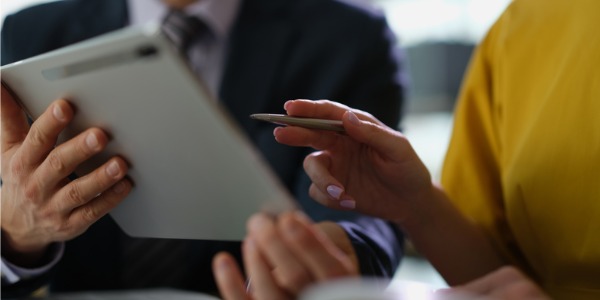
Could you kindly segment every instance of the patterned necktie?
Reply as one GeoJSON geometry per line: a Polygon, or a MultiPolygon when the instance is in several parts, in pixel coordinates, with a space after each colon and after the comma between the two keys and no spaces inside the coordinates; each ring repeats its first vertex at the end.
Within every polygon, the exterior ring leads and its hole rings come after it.
{"type": "Polygon", "coordinates": [[[207,36],[209,30],[206,24],[196,17],[190,16],[179,10],[171,10],[163,20],[162,29],[163,33],[167,36],[180,51],[183,55],[187,57],[187,53],[193,42],[201,39],[207,36]]]}

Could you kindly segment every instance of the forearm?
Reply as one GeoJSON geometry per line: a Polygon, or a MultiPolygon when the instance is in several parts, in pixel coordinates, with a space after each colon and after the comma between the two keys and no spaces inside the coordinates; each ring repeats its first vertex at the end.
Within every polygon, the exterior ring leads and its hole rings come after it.
{"type": "Polygon", "coordinates": [[[435,186],[427,200],[423,199],[416,200],[413,217],[408,220],[401,225],[419,252],[425,256],[445,279],[449,285],[463,284],[474,279],[482,276],[496,269],[505,264],[499,255],[494,249],[490,241],[479,228],[475,226],[456,209],[445,194],[441,187],[435,186]]]}

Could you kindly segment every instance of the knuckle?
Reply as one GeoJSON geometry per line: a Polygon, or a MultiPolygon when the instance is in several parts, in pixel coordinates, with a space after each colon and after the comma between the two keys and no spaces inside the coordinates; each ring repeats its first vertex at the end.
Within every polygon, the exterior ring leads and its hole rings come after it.
{"type": "Polygon", "coordinates": [[[45,135],[42,130],[41,131],[38,124],[34,122],[29,133],[29,139],[32,145],[37,146],[43,146],[47,144],[48,143],[48,139],[45,135]]]}
{"type": "Polygon", "coordinates": [[[305,157],[305,158],[303,162],[303,167],[308,176],[312,179],[315,177],[314,170],[318,161],[319,152],[314,152],[305,157]]]}
{"type": "Polygon", "coordinates": [[[314,159],[315,154],[313,153],[311,153],[304,158],[303,163],[303,168],[305,169],[309,168],[312,163],[312,162],[314,159]]]}
{"type": "Polygon", "coordinates": [[[314,183],[313,182],[309,188],[309,195],[312,199],[316,201],[322,205],[329,207],[335,207],[334,202],[329,199],[328,197],[324,196],[320,189],[319,190],[318,186],[314,183]]]}
{"type": "Polygon", "coordinates": [[[308,172],[309,171],[314,167],[324,160],[325,158],[323,151],[314,151],[306,156],[304,159],[303,164],[304,169],[308,172]]]}
{"type": "Polygon", "coordinates": [[[22,161],[18,159],[14,159],[10,161],[9,166],[10,173],[12,176],[12,178],[16,179],[21,178],[25,171],[25,169],[24,165],[22,161]]]}
{"type": "Polygon", "coordinates": [[[23,188],[23,194],[24,200],[23,198],[24,203],[33,204],[37,204],[41,195],[41,190],[37,184],[29,184],[23,188]]]}
{"type": "Polygon", "coordinates": [[[66,196],[68,200],[72,203],[76,205],[81,205],[84,201],[81,191],[79,187],[76,183],[77,182],[73,182],[73,184],[69,185],[66,196]]]}
{"type": "Polygon", "coordinates": [[[279,277],[279,284],[283,287],[288,290],[295,291],[302,289],[309,281],[308,275],[304,272],[300,270],[296,269],[297,270],[289,270],[285,273],[281,273],[279,277]]]}
{"type": "Polygon", "coordinates": [[[323,202],[320,199],[320,193],[316,185],[313,182],[309,188],[309,196],[313,199],[319,202],[323,202]]]}
{"type": "Polygon", "coordinates": [[[48,156],[48,162],[52,169],[58,172],[63,172],[66,168],[66,167],[61,157],[56,151],[52,151],[48,156]]]}
{"type": "Polygon", "coordinates": [[[258,240],[263,243],[268,244],[275,242],[280,239],[277,233],[277,232],[274,228],[268,227],[257,233],[257,240],[258,240]]]}
{"type": "Polygon", "coordinates": [[[69,222],[65,220],[60,220],[62,221],[58,222],[55,229],[57,233],[61,236],[62,236],[62,239],[69,239],[75,236],[78,232],[76,228],[69,222]]]}
{"type": "Polygon", "coordinates": [[[65,217],[62,215],[57,213],[56,211],[48,209],[44,209],[41,213],[42,218],[48,222],[48,227],[52,230],[50,231],[59,234],[61,234],[69,230],[69,226],[67,222],[66,223],[63,217],[65,217]]]}
{"type": "Polygon", "coordinates": [[[57,214],[57,211],[47,207],[44,209],[39,209],[37,212],[36,216],[40,221],[49,223],[49,227],[50,227],[54,230],[56,230],[60,228],[60,222],[61,222],[60,218],[57,214]]]}
{"type": "Polygon", "coordinates": [[[92,223],[99,219],[101,215],[93,206],[86,206],[81,209],[81,216],[85,223],[92,223]]]}

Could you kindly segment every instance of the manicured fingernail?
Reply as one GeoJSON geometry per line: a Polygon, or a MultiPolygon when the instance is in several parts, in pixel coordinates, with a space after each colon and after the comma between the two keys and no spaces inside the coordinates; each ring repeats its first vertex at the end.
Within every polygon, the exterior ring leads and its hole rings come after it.
{"type": "Polygon", "coordinates": [[[341,201],[340,202],[340,206],[346,208],[350,209],[354,209],[356,206],[356,202],[353,200],[343,200],[341,201]]]}
{"type": "Polygon", "coordinates": [[[293,100],[287,100],[284,104],[284,109],[287,110],[289,105],[293,100]]]}
{"type": "Polygon", "coordinates": [[[359,125],[360,123],[360,122],[358,118],[352,111],[348,111],[348,117],[350,122],[355,125],[359,125]]]}
{"type": "Polygon", "coordinates": [[[54,117],[60,121],[64,121],[66,120],[65,115],[60,106],[61,105],[55,104],[53,108],[53,113],[54,117]]]}
{"type": "Polygon", "coordinates": [[[93,150],[98,150],[99,141],[98,140],[95,134],[96,133],[90,132],[87,136],[85,140],[86,143],[89,148],[93,150]]]}
{"type": "Polygon", "coordinates": [[[113,191],[118,194],[120,194],[124,192],[126,188],[126,185],[124,181],[120,181],[113,186],[113,191]]]}
{"type": "Polygon", "coordinates": [[[120,172],[120,168],[118,163],[115,161],[111,161],[107,167],[106,166],[106,171],[108,175],[112,177],[116,177],[118,176],[120,172]]]}
{"type": "Polygon", "coordinates": [[[334,185],[328,185],[326,189],[329,195],[335,199],[338,200],[341,195],[343,191],[342,188],[339,187],[334,185]]]}

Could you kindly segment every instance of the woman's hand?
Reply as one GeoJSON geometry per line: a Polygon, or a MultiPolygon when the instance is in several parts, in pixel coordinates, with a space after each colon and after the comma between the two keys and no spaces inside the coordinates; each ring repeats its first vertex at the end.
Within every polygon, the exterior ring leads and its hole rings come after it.
{"type": "Polygon", "coordinates": [[[353,109],[338,103],[325,100],[316,101],[302,100],[295,100],[286,102],[285,107],[289,115],[303,117],[342,120],[347,134],[341,134],[325,131],[306,129],[292,126],[276,128],[274,135],[278,142],[293,146],[308,146],[320,150],[306,157],[304,164],[305,170],[313,182],[310,188],[310,195],[316,200],[326,206],[339,209],[354,209],[366,214],[402,223],[410,214],[412,203],[422,198],[431,197],[434,188],[428,170],[418,157],[404,135],[386,126],[368,113],[353,109]]]}

